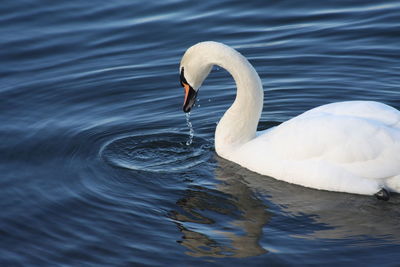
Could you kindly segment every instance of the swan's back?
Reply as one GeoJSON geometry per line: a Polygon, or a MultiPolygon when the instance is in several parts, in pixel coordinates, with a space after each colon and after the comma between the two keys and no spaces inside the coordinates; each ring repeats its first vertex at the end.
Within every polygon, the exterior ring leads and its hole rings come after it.
{"type": "Polygon", "coordinates": [[[348,101],[346,102],[339,102],[320,106],[306,112],[295,118],[307,117],[315,115],[319,116],[323,113],[336,116],[351,116],[365,119],[375,121],[378,123],[381,123],[388,126],[400,129],[400,112],[392,107],[379,102],[371,101],[348,101]]]}

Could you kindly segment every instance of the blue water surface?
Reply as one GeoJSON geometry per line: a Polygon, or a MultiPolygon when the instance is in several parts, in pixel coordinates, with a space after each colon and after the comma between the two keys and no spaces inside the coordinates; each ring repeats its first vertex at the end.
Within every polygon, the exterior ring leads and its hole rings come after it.
{"type": "Polygon", "coordinates": [[[179,84],[179,61],[185,49],[198,42],[208,40],[223,42],[237,49],[250,60],[260,75],[265,91],[264,108],[259,128],[266,129],[318,105],[345,100],[376,100],[400,109],[400,1],[190,1],[176,0],[154,1],[93,1],[4,0],[0,9],[0,266],[238,266],[313,265],[317,266],[368,265],[398,266],[400,261],[400,196],[394,195],[389,202],[379,201],[372,197],[315,190],[293,185],[253,173],[215,155],[213,142],[215,125],[235,98],[235,83],[226,71],[216,67],[205,82],[190,118],[195,132],[193,143],[188,147],[189,130],[182,109],[183,91],[179,84]]]}

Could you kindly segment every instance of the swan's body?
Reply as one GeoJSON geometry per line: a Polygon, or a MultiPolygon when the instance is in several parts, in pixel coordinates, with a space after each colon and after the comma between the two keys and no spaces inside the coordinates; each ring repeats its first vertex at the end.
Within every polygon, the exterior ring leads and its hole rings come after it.
{"type": "MultiPolygon", "coordinates": [[[[270,176],[280,180],[313,188],[334,191],[372,195],[383,189],[400,193],[400,111],[381,103],[369,101],[354,101],[334,103],[314,108],[275,127],[261,132],[256,132],[258,122],[260,118],[263,104],[263,90],[259,76],[247,60],[235,50],[225,45],[214,42],[203,42],[189,48],[181,60],[181,80],[183,76],[186,92],[193,91],[194,96],[211,69],[212,65],[219,65],[232,74],[237,86],[237,96],[233,104],[226,112],[218,124],[215,135],[215,147],[218,155],[258,173],[270,176]]],[[[188,96],[186,96],[184,110],[190,110],[188,96]]]]}

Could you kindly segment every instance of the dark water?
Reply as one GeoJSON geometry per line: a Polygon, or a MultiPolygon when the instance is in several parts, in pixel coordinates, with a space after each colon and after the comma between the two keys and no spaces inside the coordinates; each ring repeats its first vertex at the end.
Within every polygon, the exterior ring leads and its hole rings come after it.
{"type": "Polygon", "coordinates": [[[395,196],[388,202],[378,201],[372,197],[319,191],[289,184],[255,174],[216,156],[213,146],[213,137],[216,123],[235,97],[235,85],[227,72],[216,68],[200,92],[199,101],[191,116],[196,135],[191,146],[185,146],[189,131],[182,111],[183,91],[179,84],[178,69],[180,58],[186,48],[199,41],[214,40],[231,45],[247,56],[260,74],[265,90],[265,104],[259,128],[268,128],[318,105],[343,100],[377,100],[400,109],[400,1],[87,1],[5,1],[0,6],[0,257],[1,266],[112,266],[147,265],[174,266],[219,265],[283,265],[304,264],[320,266],[324,264],[373,265],[398,266],[400,261],[400,196],[395,196]]]}

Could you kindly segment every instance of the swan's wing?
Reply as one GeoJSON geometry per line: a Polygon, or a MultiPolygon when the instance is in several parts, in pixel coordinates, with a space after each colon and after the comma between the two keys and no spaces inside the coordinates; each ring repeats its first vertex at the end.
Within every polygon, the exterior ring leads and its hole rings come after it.
{"type": "Polygon", "coordinates": [[[306,117],[291,121],[277,128],[270,139],[261,138],[260,142],[268,141],[268,146],[278,157],[293,161],[301,161],[313,159],[318,159],[343,168],[357,176],[368,178],[386,178],[400,174],[400,130],[386,125],[373,120],[363,119],[356,117],[324,114],[319,116],[311,117],[306,117]]]}
{"type": "Polygon", "coordinates": [[[235,160],[239,162],[243,162],[243,166],[253,166],[249,168],[261,173],[268,174],[268,170],[275,170],[270,174],[286,172],[288,168],[295,168],[312,164],[325,167],[319,168],[319,172],[336,170],[338,173],[343,171],[350,175],[357,177],[376,179],[392,177],[400,174],[400,130],[399,123],[400,119],[399,112],[385,105],[373,102],[361,103],[358,107],[352,102],[343,102],[324,106],[309,111],[282,124],[259,136],[241,148],[239,152],[241,160],[235,160]],[[365,109],[367,104],[376,109],[372,113],[365,109]]]}

